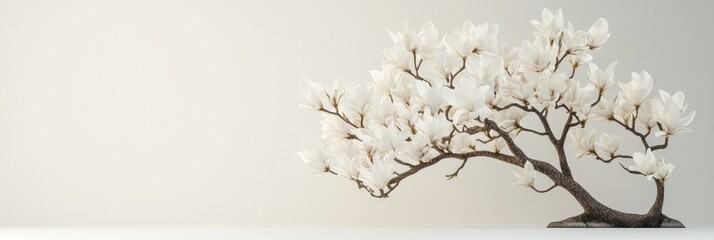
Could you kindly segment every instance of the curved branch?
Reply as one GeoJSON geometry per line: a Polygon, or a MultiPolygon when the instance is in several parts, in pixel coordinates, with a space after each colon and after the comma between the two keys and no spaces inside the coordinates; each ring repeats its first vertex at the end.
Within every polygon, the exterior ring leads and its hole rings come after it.
{"type": "Polygon", "coordinates": [[[595,102],[591,104],[591,107],[595,107],[602,99],[603,94],[604,92],[605,91],[601,90],[600,89],[598,97],[595,102]]]}
{"type": "Polygon", "coordinates": [[[333,115],[338,117],[350,125],[355,128],[360,128],[357,126],[344,116],[343,115],[339,113],[339,108],[335,107],[335,112],[330,111],[323,108],[322,108],[317,111],[321,111],[325,113],[333,115]]]}
{"type": "Polygon", "coordinates": [[[632,133],[636,136],[640,138],[640,140],[645,148],[646,151],[646,149],[650,149],[653,151],[657,150],[664,149],[668,146],[669,142],[669,136],[665,136],[665,141],[664,143],[659,145],[651,146],[647,140],[647,138],[650,134],[652,129],[648,129],[648,133],[641,133],[635,129],[634,124],[634,122],[632,127],[615,119],[610,119],[627,130],[632,133]]]}
{"type": "Polygon", "coordinates": [[[640,172],[636,171],[634,171],[630,170],[621,163],[618,164],[626,171],[631,174],[640,175],[646,176],[646,175],[640,172]]]}
{"type": "Polygon", "coordinates": [[[557,56],[556,59],[555,66],[553,72],[554,74],[558,69],[559,67],[562,62],[570,53],[568,50],[560,59],[557,59],[557,56]]]}
{"type": "Polygon", "coordinates": [[[665,149],[668,146],[669,142],[669,136],[666,136],[665,138],[665,142],[662,144],[654,146],[651,147],[652,152],[653,151],[661,149],[665,149]]]}
{"type": "Polygon", "coordinates": [[[543,136],[547,136],[548,133],[544,132],[539,132],[535,130],[527,128],[521,126],[517,126],[521,131],[528,132],[538,135],[543,136]]]}
{"type": "Polygon", "coordinates": [[[593,153],[595,157],[595,159],[601,161],[605,163],[609,163],[613,161],[614,159],[621,158],[627,158],[632,159],[632,156],[626,155],[611,155],[609,159],[605,159],[601,157],[595,152],[593,150],[593,153]]]}
{"type": "Polygon", "coordinates": [[[509,109],[513,107],[515,107],[527,112],[533,112],[533,111],[525,106],[518,103],[511,103],[503,107],[493,106],[493,109],[500,111],[506,110],[509,109]]]}
{"type": "Polygon", "coordinates": [[[511,151],[515,156],[525,160],[529,159],[523,151],[515,143],[508,133],[498,127],[497,122],[496,124],[493,120],[487,119],[485,121],[487,127],[492,130],[496,131],[499,135],[501,137],[506,141],[507,145],[511,151]]]}
{"type": "Polygon", "coordinates": [[[446,175],[448,181],[454,178],[455,177],[457,177],[459,172],[465,167],[467,160],[468,159],[462,159],[462,163],[461,164],[454,173],[446,175]]]}
{"type": "Polygon", "coordinates": [[[415,174],[423,169],[433,165],[439,162],[444,159],[450,158],[454,158],[461,159],[465,161],[472,157],[478,157],[482,156],[500,160],[504,162],[520,166],[521,167],[526,163],[520,159],[513,156],[508,155],[489,151],[474,151],[467,153],[462,154],[448,153],[443,153],[436,157],[430,161],[426,162],[422,162],[418,164],[406,171],[399,174],[387,182],[388,190],[379,195],[374,197],[383,198],[388,197],[388,194],[392,192],[399,184],[402,180],[410,176],[415,174]]]}
{"type": "Polygon", "coordinates": [[[628,126],[627,124],[623,123],[618,120],[614,119],[611,120],[617,123],[627,130],[629,131],[638,137],[639,137],[645,148],[645,149],[649,149],[651,147],[650,146],[646,139],[648,134],[647,135],[639,132],[633,127],[628,126]]]}
{"type": "Polygon", "coordinates": [[[395,159],[393,160],[399,164],[410,167],[415,167],[415,165],[405,162],[397,158],[393,158],[395,159]]]}
{"type": "MultiPolygon", "coordinates": [[[[555,148],[558,155],[559,163],[561,171],[564,175],[568,177],[572,177],[571,171],[567,162],[567,156],[565,155],[564,144],[564,137],[561,137],[561,139],[557,139],[554,135],[546,116],[536,111],[535,113],[540,120],[551,142],[555,148]]],[[[566,122],[566,126],[562,133],[567,135],[567,129],[569,129],[568,125],[573,118],[573,114],[570,114],[568,119],[566,122]]]]}
{"type": "Polygon", "coordinates": [[[466,66],[466,62],[468,57],[462,57],[462,65],[461,67],[456,73],[450,74],[450,80],[448,79],[446,80],[449,80],[449,85],[448,87],[453,89],[454,88],[453,84],[456,76],[460,74],[464,69],[465,71],[466,66]]]}
{"type": "Polygon", "coordinates": [[[432,86],[431,82],[428,81],[419,75],[419,68],[420,68],[423,61],[423,59],[421,60],[417,63],[416,51],[412,51],[413,58],[414,72],[411,71],[411,69],[405,69],[404,72],[405,72],[413,77],[418,80],[420,80],[426,82],[429,86],[430,87],[432,86]]]}
{"type": "Polygon", "coordinates": [[[539,190],[533,186],[531,186],[531,190],[532,189],[539,193],[544,193],[548,192],[558,186],[557,184],[553,184],[552,186],[544,190],[539,190]]]}
{"type": "Polygon", "coordinates": [[[657,193],[655,201],[649,211],[648,214],[656,215],[662,213],[663,204],[664,200],[665,187],[665,183],[664,181],[659,179],[655,179],[655,181],[657,189],[657,193]]]}

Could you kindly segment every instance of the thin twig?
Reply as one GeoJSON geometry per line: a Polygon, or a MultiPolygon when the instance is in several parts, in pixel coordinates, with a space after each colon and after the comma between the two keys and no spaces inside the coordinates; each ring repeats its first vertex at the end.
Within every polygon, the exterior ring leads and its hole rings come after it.
{"type": "Polygon", "coordinates": [[[337,110],[334,112],[330,111],[323,108],[322,108],[318,110],[332,115],[333,115],[337,116],[345,122],[349,124],[350,125],[355,128],[360,128],[357,126],[344,116],[343,115],[339,113],[339,109],[338,108],[334,108],[337,110]]]}
{"type": "Polygon", "coordinates": [[[468,159],[462,159],[462,163],[461,164],[454,173],[446,175],[447,179],[450,180],[454,178],[455,177],[457,177],[459,172],[465,167],[467,160],[468,159]]]}
{"type": "Polygon", "coordinates": [[[544,190],[538,190],[538,189],[534,187],[536,186],[531,186],[531,190],[532,189],[539,193],[544,193],[548,192],[558,186],[557,184],[553,184],[552,186],[544,190]]]}
{"type": "Polygon", "coordinates": [[[646,175],[640,172],[636,171],[634,171],[630,170],[621,163],[619,163],[622,168],[629,173],[633,174],[646,176],[646,175]]]}

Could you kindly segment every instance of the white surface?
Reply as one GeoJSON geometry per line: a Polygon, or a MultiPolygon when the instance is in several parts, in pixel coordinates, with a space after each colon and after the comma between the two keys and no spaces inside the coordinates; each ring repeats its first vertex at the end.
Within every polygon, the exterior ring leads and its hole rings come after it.
{"type": "MultiPolygon", "coordinates": [[[[299,110],[298,82],[307,77],[326,84],[338,78],[350,81],[370,81],[369,70],[380,67],[383,49],[391,42],[384,28],[401,29],[406,19],[414,28],[431,19],[443,34],[461,27],[465,20],[500,23],[500,38],[514,46],[533,36],[529,20],[538,19],[543,7],[562,8],[567,19],[580,29],[587,29],[599,16],[608,19],[613,37],[595,56],[596,63],[603,66],[618,58],[616,80],[628,80],[630,71],[649,70],[655,79],[654,88],[686,92],[689,109],[698,111],[691,133],[676,137],[662,156],[677,166],[668,184],[664,213],[687,224],[714,223],[714,193],[711,189],[712,153],[714,128],[712,64],[714,28],[708,27],[714,20],[709,1],[450,1],[294,1],[252,0],[230,1],[107,1],[0,1],[0,225],[28,224],[49,225],[96,224],[118,225],[209,224],[327,224],[390,227],[413,226],[539,226],[581,213],[576,201],[560,188],[543,195],[514,185],[507,165],[486,159],[469,163],[456,180],[446,181],[445,175],[455,170],[458,161],[443,162],[404,181],[389,199],[373,199],[346,180],[331,176],[322,178],[301,174],[302,163],[295,153],[304,148],[317,148],[320,136],[319,114],[299,110]]],[[[572,160],[573,174],[595,197],[614,209],[644,213],[654,200],[655,185],[643,177],[625,174],[617,164],[605,164],[591,160],[572,160]]],[[[525,149],[532,157],[553,159],[554,153],[536,137],[525,139],[525,149]]],[[[632,146],[638,142],[633,138],[625,138],[632,146]]]]}
{"type": "Polygon", "coordinates": [[[427,228],[420,229],[410,228],[389,229],[385,228],[378,229],[356,228],[244,228],[190,227],[180,228],[176,227],[164,228],[83,228],[79,227],[59,228],[40,228],[0,229],[0,239],[25,240],[70,240],[122,240],[126,239],[139,240],[209,240],[238,239],[265,240],[271,239],[318,240],[397,240],[401,239],[416,240],[444,240],[514,239],[576,239],[580,240],[601,239],[653,240],[668,239],[708,240],[714,238],[714,229],[710,226],[696,226],[685,229],[565,229],[501,228],[465,228],[449,229],[427,228]]]}

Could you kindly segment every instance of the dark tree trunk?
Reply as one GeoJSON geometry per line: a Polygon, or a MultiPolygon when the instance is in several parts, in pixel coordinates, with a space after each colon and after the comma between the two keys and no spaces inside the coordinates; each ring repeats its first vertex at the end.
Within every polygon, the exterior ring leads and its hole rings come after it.
{"type": "MultiPolygon", "coordinates": [[[[685,227],[679,221],[669,218],[662,213],[662,208],[664,200],[664,181],[659,180],[655,180],[657,188],[657,196],[655,201],[649,211],[644,214],[634,214],[621,212],[610,208],[604,205],[591,196],[580,184],[576,182],[570,173],[562,146],[563,141],[553,140],[559,153],[559,158],[563,172],[546,162],[528,158],[525,154],[514,142],[506,132],[499,128],[497,124],[490,120],[486,120],[486,126],[500,134],[506,142],[514,157],[501,157],[497,159],[522,167],[524,167],[526,161],[531,162],[535,170],[547,176],[558,186],[562,187],[570,193],[582,207],[584,212],[577,216],[549,224],[549,227],[653,227],[685,227]]],[[[545,122],[546,132],[551,132],[545,122]]],[[[542,121],[546,121],[542,115],[539,115],[542,121]]]]}
{"type": "Polygon", "coordinates": [[[572,178],[561,173],[551,165],[544,162],[532,161],[536,170],[550,177],[557,185],[562,187],[570,193],[578,202],[582,206],[584,211],[582,214],[560,221],[549,224],[548,227],[681,227],[685,226],[677,220],[670,218],[661,213],[664,200],[664,182],[660,180],[655,180],[657,188],[657,196],[655,201],[649,211],[644,214],[634,214],[621,212],[610,208],[604,205],[595,199],[579,184],[572,178]]]}

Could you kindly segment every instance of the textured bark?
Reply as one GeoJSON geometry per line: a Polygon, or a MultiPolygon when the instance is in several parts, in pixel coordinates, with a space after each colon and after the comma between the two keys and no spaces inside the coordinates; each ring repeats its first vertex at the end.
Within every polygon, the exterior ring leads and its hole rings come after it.
{"type": "Polygon", "coordinates": [[[685,227],[682,223],[677,220],[670,218],[661,213],[664,199],[664,182],[660,180],[656,180],[657,192],[657,196],[655,201],[649,211],[644,214],[638,214],[626,213],[612,209],[604,205],[591,196],[583,187],[571,178],[565,176],[549,165],[538,164],[534,163],[535,169],[550,177],[558,185],[562,187],[570,193],[578,202],[583,207],[584,213],[561,221],[552,223],[547,226],[552,227],[664,227],[685,227]]]}
{"type": "MultiPolygon", "coordinates": [[[[566,219],[548,224],[547,228],[606,228],[619,227],[612,224],[601,221],[594,219],[589,216],[584,214],[581,214],[576,216],[566,219]]],[[[682,228],[686,227],[679,221],[665,216],[663,220],[659,226],[654,226],[652,227],[669,228],[682,228]]]]}
{"type": "Polygon", "coordinates": [[[508,162],[521,167],[528,161],[532,163],[535,170],[547,176],[558,186],[562,187],[572,195],[576,199],[583,209],[584,213],[575,217],[567,219],[571,222],[596,223],[604,223],[599,225],[607,225],[610,227],[661,227],[663,222],[675,222],[684,227],[679,221],[669,218],[662,214],[662,208],[664,200],[664,181],[655,179],[657,190],[657,195],[655,201],[649,211],[644,214],[638,214],[626,213],[612,209],[599,202],[593,197],[578,183],[574,179],[571,175],[560,171],[549,163],[529,158],[515,143],[508,133],[497,127],[496,123],[486,119],[486,126],[499,133],[504,139],[517,160],[508,162]]]}

